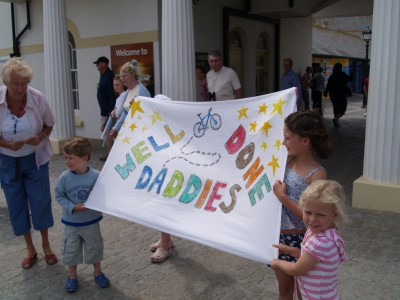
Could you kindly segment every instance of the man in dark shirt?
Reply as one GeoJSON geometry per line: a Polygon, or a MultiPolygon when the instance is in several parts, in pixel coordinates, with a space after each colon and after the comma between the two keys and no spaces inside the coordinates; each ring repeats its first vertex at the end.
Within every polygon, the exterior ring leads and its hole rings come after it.
{"type": "MultiPolygon", "coordinates": [[[[109,61],[108,57],[100,56],[97,60],[93,62],[96,66],[100,74],[100,78],[99,82],[97,86],[97,95],[98,103],[100,107],[101,123],[101,131],[103,131],[108,118],[110,114],[114,109],[115,105],[116,96],[114,92],[113,83],[114,74],[112,70],[108,67],[109,61]]],[[[110,150],[112,146],[112,140],[109,140],[106,136],[107,142],[108,150],[110,150]]],[[[108,153],[106,156],[100,158],[100,160],[105,161],[107,158],[108,153]]]]}

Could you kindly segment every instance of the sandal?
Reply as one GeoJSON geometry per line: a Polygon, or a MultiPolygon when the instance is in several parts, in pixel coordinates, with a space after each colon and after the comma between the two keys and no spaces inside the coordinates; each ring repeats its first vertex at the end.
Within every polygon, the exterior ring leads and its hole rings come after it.
{"type": "Polygon", "coordinates": [[[49,265],[53,265],[57,263],[58,261],[58,259],[55,254],[48,254],[50,255],[45,255],[45,260],[48,266],[49,265]]]}
{"type": "Polygon", "coordinates": [[[34,264],[37,259],[37,253],[35,253],[35,255],[31,257],[25,258],[23,260],[21,264],[22,268],[25,269],[30,269],[34,264]]]}
{"type": "Polygon", "coordinates": [[[169,250],[165,250],[161,248],[158,248],[155,253],[151,255],[151,262],[155,263],[159,263],[163,262],[171,255],[171,251],[169,250]]]}
{"type": "MultiPolygon", "coordinates": [[[[150,250],[151,252],[155,252],[156,250],[160,248],[161,240],[161,239],[156,242],[150,245],[150,250]]],[[[173,248],[174,246],[172,239],[170,239],[169,244],[169,249],[173,248]]]]}
{"type": "Polygon", "coordinates": [[[69,293],[75,292],[76,292],[76,291],[78,287],[78,281],[79,280],[75,279],[68,278],[67,281],[65,288],[64,288],[66,292],[71,292],[69,293]]]}
{"type": "Polygon", "coordinates": [[[110,286],[110,280],[106,277],[104,273],[100,273],[98,276],[94,275],[94,278],[97,285],[101,288],[105,288],[109,286],[110,286]]]}

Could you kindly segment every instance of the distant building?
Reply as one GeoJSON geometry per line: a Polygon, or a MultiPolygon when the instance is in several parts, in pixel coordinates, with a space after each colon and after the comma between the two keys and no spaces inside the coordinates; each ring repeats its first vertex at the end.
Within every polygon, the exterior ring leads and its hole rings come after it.
{"type": "Polygon", "coordinates": [[[335,63],[340,62],[343,66],[343,71],[352,76],[353,80],[349,85],[353,92],[363,93],[363,79],[365,76],[365,68],[366,44],[362,37],[362,32],[367,26],[371,27],[372,21],[372,16],[362,16],[360,17],[332,18],[314,19],[312,32],[313,36],[312,49],[312,63],[314,71],[322,66],[324,75],[328,78],[331,74],[332,68],[335,63]]]}

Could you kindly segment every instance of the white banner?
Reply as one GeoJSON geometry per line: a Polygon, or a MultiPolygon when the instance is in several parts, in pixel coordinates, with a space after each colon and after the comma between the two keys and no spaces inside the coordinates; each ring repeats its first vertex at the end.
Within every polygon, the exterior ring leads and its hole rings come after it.
{"type": "Polygon", "coordinates": [[[216,102],[186,102],[162,100],[143,97],[136,98],[86,204],[90,208],[97,210],[224,251],[260,262],[269,263],[277,256],[277,250],[271,246],[279,241],[281,205],[271,189],[276,179],[283,179],[287,153],[282,143],[284,118],[296,109],[296,92],[293,88],[280,92],[246,99],[216,102]]]}

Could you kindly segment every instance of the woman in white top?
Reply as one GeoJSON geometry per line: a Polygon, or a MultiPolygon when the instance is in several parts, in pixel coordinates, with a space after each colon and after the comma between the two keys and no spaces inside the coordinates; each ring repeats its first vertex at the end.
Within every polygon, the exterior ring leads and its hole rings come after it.
{"type": "Polygon", "coordinates": [[[12,58],[4,65],[1,73],[4,85],[0,87],[0,183],[5,195],[12,227],[15,235],[24,237],[26,245],[26,254],[21,264],[24,269],[31,268],[37,259],[37,253],[31,237],[31,226],[40,231],[42,239],[42,246],[46,263],[50,265],[57,263],[57,259],[50,246],[48,238],[48,229],[54,225],[51,204],[51,199],[49,177],[49,162],[52,152],[49,136],[55,123],[54,115],[44,95],[37,90],[29,86],[33,73],[31,68],[19,58],[12,58]]]}

